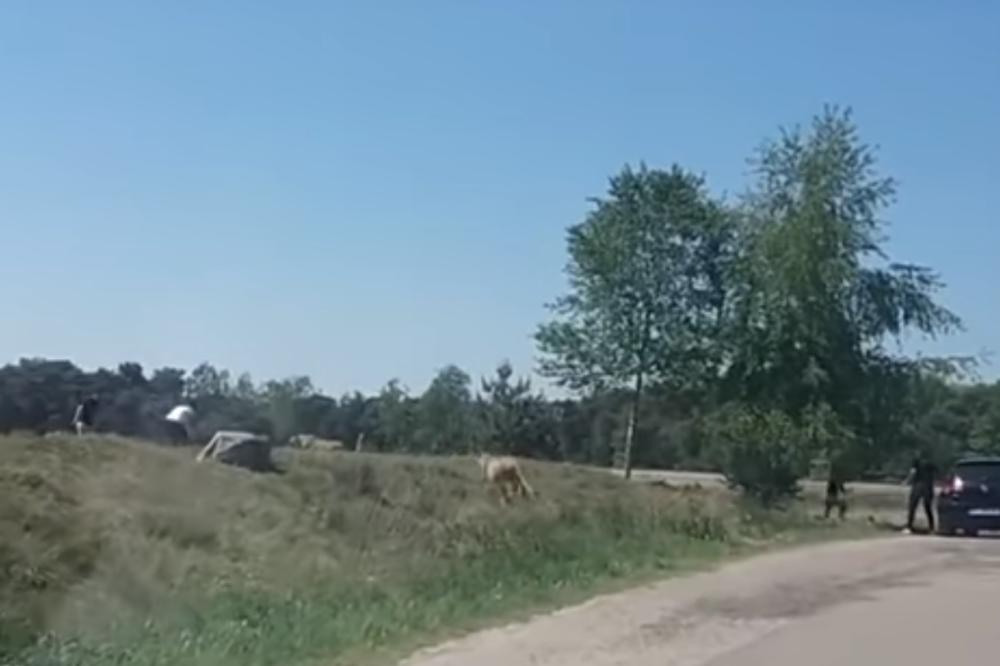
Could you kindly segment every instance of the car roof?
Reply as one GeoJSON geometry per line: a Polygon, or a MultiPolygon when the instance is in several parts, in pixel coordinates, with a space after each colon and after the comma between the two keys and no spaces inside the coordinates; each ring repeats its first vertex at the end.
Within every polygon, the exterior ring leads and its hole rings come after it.
{"type": "Polygon", "coordinates": [[[1000,465],[1000,456],[968,456],[960,459],[956,462],[956,466],[970,465],[1000,465]]]}

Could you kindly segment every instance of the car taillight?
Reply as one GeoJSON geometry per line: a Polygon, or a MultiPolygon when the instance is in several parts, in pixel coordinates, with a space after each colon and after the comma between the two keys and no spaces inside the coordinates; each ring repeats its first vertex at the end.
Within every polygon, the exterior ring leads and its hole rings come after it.
{"type": "Polygon", "coordinates": [[[941,493],[945,495],[953,495],[961,492],[965,485],[963,480],[957,476],[953,476],[942,486],[941,493]]]}

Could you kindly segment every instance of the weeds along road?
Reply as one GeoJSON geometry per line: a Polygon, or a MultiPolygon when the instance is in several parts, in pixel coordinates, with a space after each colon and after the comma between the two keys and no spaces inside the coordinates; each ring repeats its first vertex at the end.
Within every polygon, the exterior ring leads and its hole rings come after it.
{"type": "MultiPolygon", "coordinates": [[[[633,471],[633,479],[642,482],[664,482],[676,485],[684,485],[699,484],[706,487],[722,487],[726,486],[725,478],[720,474],[708,472],[661,470],[646,470],[638,469],[633,471]]],[[[905,487],[900,484],[862,482],[849,482],[848,487],[858,492],[867,495],[875,494],[902,495],[907,492],[905,487]]],[[[825,488],[825,482],[807,479],[800,482],[806,490],[821,491],[825,488]]],[[[607,470],[618,476],[622,476],[622,470],[618,469],[607,470]]]]}
{"type": "Polygon", "coordinates": [[[1000,617],[1000,540],[973,540],[926,537],[896,537],[809,547],[756,557],[704,573],[607,596],[523,623],[478,633],[415,655],[402,663],[406,666],[768,666],[864,664],[906,664],[910,666],[996,663],[1000,651],[1000,633],[996,629],[996,618],[1000,617]]]}

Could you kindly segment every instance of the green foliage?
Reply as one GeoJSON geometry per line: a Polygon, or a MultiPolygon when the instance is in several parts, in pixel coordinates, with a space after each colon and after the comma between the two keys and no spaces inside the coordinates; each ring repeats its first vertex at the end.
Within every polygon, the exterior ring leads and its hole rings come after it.
{"type": "Polygon", "coordinates": [[[415,437],[420,451],[439,453],[452,451],[469,452],[481,445],[482,434],[474,415],[471,387],[471,377],[461,369],[452,365],[441,370],[421,397],[417,411],[415,437]]]}
{"type": "MultiPolygon", "coordinates": [[[[1000,455],[1000,383],[971,385],[954,385],[932,375],[924,375],[914,379],[907,392],[907,411],[903,426],[904,435],[912,450],[921,450],[930,455],[941,465],[947,465],[962,455],[973,454],[1000,455]]],[[[907,464],[905,459],[893,461],[898,468],[907,464]]]]}
{"type": "Polygon", "coordinates": [[[856,478],[859,473],[864,470],[863,463],[859,459],[859,448],[853,431],[846,427],[838,416],[828,404],[822,403],[810,406],[802,415],[801,420],[802,435],[811,455],[823,454],[829,463],[832,476],[842,481],[849,478],[856,478]]]}
{"type": "Polygon", "coordinates": [[[724,304],[724,280],[732,234],[728,216],[707,194],[702,179],[675,166],[668,171],[650,170],[643,166],[637,171],[627,167],[611,179],[607,199],[595,199],[595,208],[583,222],[570,228],[568,236],[570,293],[552,305],[557,319],[541,326],[536,336],[543,358],[540,370],[569,388],[581,390],[627,387],[638,375],[647,374],[659,381],[684,383],[696,361],[703,361],[708,354],[701,343],[719,322],[724,304]]]}
{"type": "Polygon", "coordinates": [[[504,361],[499,365],[493,378],[483,378],[481,383],[482,391],[478,405],[484,428],[484,436],[493,452],[548,457],[558,457],[555,432],[556,410],[541,395],[533,393],[530,380],[523,378],[513,380],[513,369],[509,362],[504,361]]]}
{"type": "Polygon", "coordinates": [[[776,410],[762,411],[753,408],[732,406],[717,413],[709,426],[715,446],[715,454],[719,467],[731,484],[767,505],[797,495],[799,488],[798,481],[806,474],[812,451],[810,447],[809,434],[800,428],[784,413],[776,410]]]}
{"type": "Polygon", "coordinates": [[[778,140],[765,143],[755,161],[757,180],[741,212],[744,220],[741,251],[732,292],[732,315],[726,340],[729,360],[724,386],[724,398],[786,413],[801,427],[822,409],[834,416],[841,435],[829,453],[858,470],[880,465],[908,444],[902,434],[905,391],[899,390],[920,371],[913,362],[890,354],[888,345],[910,331],[932,336],[960,328],[959,318],[933,300],[941,284],[936,274],[928,268],[889,261],[882,246],[885,238],[884,210],[895,197],[895,181],[878,173],[875,152],[861,140],[849,112],[830,107],[805,130],[785,131],[778,140]]]}
{"type": "Polygon", "coordinates": [[[225,370],[218,370],[209,363],[205,362],[192,369],[184,383],[185,385],[184,391],[187,398],[195,401],[215,398],[227,395],[230,391],[230,379],[229,372],[225,370]]]}
{"type": "Polygon", "coordinates": [[[540,371],[575,391],[597,391],[630,387],[633,393],[625,432],[622,456],[627,479],[631,472],[633,441],[637,430],[644,384],[650,381],[673,387],[695,384],[712,372],[718,359],[711,336],[720,334],[725,302],[725,282],[733,231],[728,214],[706,194],[703,179],[676,166],[667,171],[649,170],[643,165],[637,172],[627,167],[611,179],[607,198],[594,200],[595,207],[583,222],[568,229],[570,292],[552,306],[557,318],[539,327],[535,337],[542,355],[540,371]]]}
{"type": "Polygon", "coordinates": [[[530,381],[526,379],[512,381],[513,369],[509,362],[505,361],[498,366],[494,378],[483,378],[482,383],[482,412],[490,438],[508,451],[522,437],[529,403],[532,399],[530,381]]]}
{"type": "Polygon", "coordinates": [[[414,438],[417,417],[414,402],[397,380],[391,380],[381,391],[376,400],[374,408],[375,415],[373,433],[377,446],[383,450],[407,451],[415,449],[414,438]]]}
{"type": "MultiPolygon", "coordinates": [[[[895,181],[878,173],[875,152],[860,139],[850,112],[828,107],[806,131],[796,128],[763,145],[754,161],[756,180],[740,206],[728,208],[707,195],[703,180],[675,167],[668,171],[626,169],[611,179],[608,198],[598,200],[585,221],[569,229],[569,294],[555,303],[556,319],[540,327],[536,336],[542,356],[540,370],[569,388],[613,395],[627,388],[634,392],[624,426],[618,417],[621,402],[615,403],[608,436],[625,439],[628,471],[631,439],[690,442],[684,457],[704,457],[696,422],[719,405],[738,402],[760,413],[780,412],[809,437],[811,447],[835,461],[839,470],[852,475],[884,465],[915,442],[908,425],[916,416],[907,394],[928,366],[893,354],[889,344],[910,331],[932,336],[959,329],[961,320],[934,300],[941,283],[932,269],[889,260],[882,246],[885,239],[884,211],[896,195],[895,181]],[[683,424],[665,422],[641,407],[639,398],[645,382],[665,394],[682,389],[698,394],[701,404],[678,416],[683,424]],[[650,428],[643,418],[661,421],[650,428]]],[[[685,447],[674,445],[646,457],[669,465],[685,447]]],[[[937,371],[959,369],[952,359],[937,359],[937,371]]],[[[989,440],[995,431],[988,425],[978,440],[989,440]]]]}

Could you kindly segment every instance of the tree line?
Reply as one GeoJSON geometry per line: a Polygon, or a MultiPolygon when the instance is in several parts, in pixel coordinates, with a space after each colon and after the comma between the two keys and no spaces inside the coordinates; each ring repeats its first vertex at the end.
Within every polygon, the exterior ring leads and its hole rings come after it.
{"type": "Polygon", "coordinates": [[[538,327],[539,371],[569,391],[573,398],[548,399],[505,363],[477,382],[457,366],[445,367],[418,396],[393,380],[375,395],[325,396],[305,376],[261,383],[204,364],[188,372],[171,367],[147,373],[136,363],[123,363],[116,369],[84,372],[67,361],[27,360],[0,369],[0,430],[65,428],[77,396],[94,392],[103,401],[96,427],[129,435],[153,437],[164,412],[181,398],[197,401],[202,436],[225,427],[267,432],[279,441],[300,431],[353,443],[362,433],[371,449],[420,453],[451,453],[483,449],[602,465],[681,467],[724,470],[735,484],[766,500],[789,493],[814,459],[822,458],[844,479],[896,470],[918,449],[945,462],[964,451],[1000,452],[1000,386],[969,383],[970,358],[914,358],[901,354],[899,342],[908,332],[933,337],[961,329],[961,319],[935,299],[942,282],[933,269],[892,259],[885,248],[885,213],[897,194],[895,181],[879,172],[875,151],[862,141],[849,111],[828,107],[805,129],[793,128],[764,143],[750,161],[752,178],[745,193],[732,200],[711,193],[704,177],[676,165],[663,169],[625,167],[610,179],[608,191],[568,233],[568,292],[551,303],[552,318],[538,327]]]}
{"type": "MultiPolygon", "coordinates": [[[[39,433],[68,430],[76,403],[83,397],[95,396],[99,403],[94,427],[99,431],[157,440],[166,412],[181,401],[194,402],[199,416],[194,433],[203,441],[218,429],[243,429],[267,434],[280,443],[295,434],[306,433],[343,441],[349,448],[363,435],[366,450],[440,454],[465,453],[483,450],[543,458],[610,465],[615,441],[621,438],[621,407],[628,397],[614,392],[585,399],[550,400],[533,388],[529,378],[517,377],[510,363],[500,362],[494,374],[474,384],[471,376],[456,366],[443,367],[424,392],[415,396],[394,379],[376,394],[349,393],[337,398],[322,394],[306,376],[256,383],[246,373],[235,378],[229,371],[204,363],[190,371],[169,367],[147,372],[138,363],[126,362],[111,370],[85,371],[65,360],[26,359],[0,368],[0,432],[31,431],[39,433]]],[[[672,464],[671,456],[657,460],[651,447],[650,464],[672,464]]]]}
{"type": "MultiPolygon", "coordinates": [[[[195,429],[203,442],[217,429],[243,429],[266,433],[281,442],[292,434],[307,433],[352,444],[364,433],[366,449],[379,451],[452,454],[484,450],[606,466],[620,462],[633,398],[628,391],[610,390],[571,399],[548,399],[505,362],[476,385],[468,374],[453,365],[442,369],[424,392],[414,395],[394,380],[376,394],[351,393],[332,398],[315,389],[308,376],[255,384],[247,374],[235,377],[206,363],[189,372],[172,367],[146,372],[138,363],[122,363],[115,369],[86,372],[67,361],[26,359],[0,368],[0,432],[68,430],[78,397],[95,394],[101,402],[96,421],[97,430],[156,440],[164,414],[180,400],[195,400],[202,418],[195,429]]],[[[911,374],[896,386],[893,440],[899,445],[883,447],[881,456],[858,474],[899,472],[905,456],[924,445],[943,460],[967,452],[1000,454],[1000,384],[956,383],[929,372],[911,374]]],[[[643,401],[637,423],[635,459],[637,466],[713,470],[720,469],[721,457],[717,419],[722,410],[700,393],[668,391],[654,384],[643,401]]]]}

